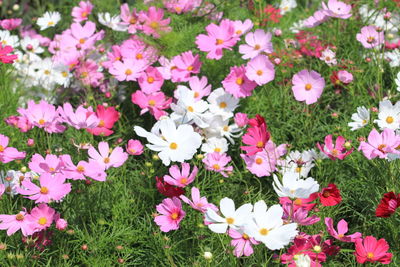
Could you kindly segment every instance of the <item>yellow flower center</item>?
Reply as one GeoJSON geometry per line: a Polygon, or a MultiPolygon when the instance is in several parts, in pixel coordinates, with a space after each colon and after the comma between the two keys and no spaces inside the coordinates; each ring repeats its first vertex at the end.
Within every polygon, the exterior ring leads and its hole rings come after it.
{"type": "Polygon", "coordinates": [[[88,72],[82,72],[81,77],[84,78],[88,77],[88,72]]]}
{"type": "Polygon", "coordinates": [[[219,105],[220,108],[226,108],[227,106],[226,102],[221,102],[219,105]]]}
{"type": "Polygon", "coordinates": [[[215,147],[214,152],[216,152],[220,153],[221,152],[221,148],[216,148],[215,147]]]}
{"type": "Polygon", "coordinates": [[[302,169],[302,167],[296,167],[295,171],[298,173],[300,173],[302,169]]]}
{"type": "Polygon", "coordinates": [[[19,214],[16,215],[15,219],[18,221],[23,221],[24,219],[24,215],[23,215],[19,213],[19,214]]]}
{"type": "Polygon", "coordinates": [[[226,217],[226,222],[229,224],[233,224],[235,220],[233,219],[235,218],[229,217],[227,219],[226,217]]]}
{"type": "Polygon", "coordinates": [[[237,30],[236,33],[238,35],[242,34],[242,31],[241,30],[237,30]]]}
{"type": "Polygon", "coordinates": [[[261,76],[263,73],[263,71],[261,70],[259,70],[255,73],[259,76],[261,76]]]}
{"type": "Polygon", "coordinates": [[[255,163],[259,165],[262,164],[263,160],[261,158],[257,158],[255,161],[255,163]]]}
{"type": "Polygon", "coordinates": [[[170,217],[172,218],[170,219],[176,220],[179,216],[180,215],[176,212],[175,212],[173,213],[172,213],[170,217]]]}
{"type": "Polygon", "coordinates": [[[136,150],[132,148],[131,148],[128,150],[132,153],[136,153],[136,150]]]}
{"type": "Polygon", "coordinates": [[[1,144],[0,147],[0,152],[3,152],[5,149],[1,144]]]}
{"type": "Polygon", "coordinates": [[[153,78],[155,77],[151,77],[151,76],[147,78],[147,82],[151,84],[152,83],[153,83],[155,79],[153,78]]]}
{"type": "Polygon", "coordinates": [[[242,236],[242,238],[246,240],[250,239],[250,237],[246,234],[244,233],[242,236]]]}
{"type": "Polygon", "coordinates": [[[47,187],[41,187],[40,192],[42,194],[47,194],[49,191],[47,187]]]}
{"type": "Polygon", "coordinates": [[[344,234],[339,234],[338,236],[339,238],[343,238],[344,236],[344,234]]]}
{"type": "Polygon", "coordinates": [[[143,55],[140,53],[139,53],[136,55],[136,59],[143,59],[143,55]]]}
{"type": "Polygon", "coordinates": [[[110,158],[109,157],[105,157],[107,158],[104,158],[104,163],[108,164],[110,162],[110,158]]]}
{"type": "Polygon", "coordinates": [[[190,65],[191,66],[187,67],[188,72],[189,71],[192,71],[194,67],[190,65]]]}
{"type": "Polygon", "coordinates": [[[47,25],[49,26],[53,26],[54,24],[54,22],[53,21],[49,21],[47,25]]]}
{"type": "Polygon", "coordinates": [[[379,149],[382,153],[383,151],[383,149],[387,146],[384,144],[382,144],[378,146],[378,151],[379,149]]]}
{"type": "Polygon", "coordinates": [[[127,75],[131,75],[132,74],[132,70],[130,69],[126,69],[125,74],[127,75]]]}
{"type": "Polygon", "coordinates": [[[217,164],[214,164],[213,167],[214,170],[219,170],[220,168],[221,167],[217,164]]]}
{"type": "Polygon", "coordinates": [[[374,253],[370,252],[367,253],[367,258],[370,259],[374,258],[374,253]]]}
{"type": "Polygon", "coordinates": [[[193,112],[194,110],[192,106],[190,106],[186,109],[190,112],[193,112]]]}
{"type": "Polygon", "coordinates": [[[216,41],[216,45],[220,45],[224,43],[224,41],[220,39],[217,39],[216,41]]]}
{"type": "Polygon", "coordinates": [[[51,167],[49,168],[50,172],[55,172],[55,168],[51,167]]]}
{"type": "Polygon", "coordinates": [[[81,38],[79,41],[80,44],[84,44],[85,43],[85,39],[81,38]]]}
{"type": "Polygon", "coordinates": [[[158,29],[159,25],[159,23],[155,21],[152,21],[149,26],[153,29],[156,30],[154,29],[158,29]]]}
{"type": "Polygon", "coordinates": [[[188,178],[183,177],[185,178],[181,178],[180,181],[181,184],[186,184],[188,180],[186,179],[188,178]]]}
{"type": "Polygon", "coordinates": [[[256,50],[258,50],[262,47],[258,44],[256,44],[254,48],[256,50]]]}
{"type": "Polygon", "coordinates": [[[308,83],[305,85],[305,90],[309,91],[310,90],[312,89],[312,85],[308,83]]]}
{"type": "Polygon", "coordinates": [[[332,153],[333,156],[337,156],[339,153],[339,152],[337,149],[333,149],[331,153],[332,153]]]}
{"type": "Polygon", "coordinates": [[[236,84],[241,85],[243,84],[243,79],[239,77],[239,78],[236,79],[236,84]]]}
{"type": "Polygon", "coordinates": [[[45,120],[44,119],[40,119],[39,122],[40,125],[44,125],[45,124],[45,120]]]}
{"type": "Polygon", "coordinates": [[[198,92],[194,92],[194,97],[197,98],[199,97],[199,93],[198,92]]]}
{"type": "Polygon", "coordinates": [[[155,106],[156,102],[156,101],[152,99],[148,101],[148,104],[151,106],[155,106]]]}
{"type": "Polygon", "coordinates": [[[46,69],[44,72],[45,75],[49,75],[51,72],[50,71],[46,69]]]}
{"type": "Polygon", "coordinates": [[[259,231],[260,234],[264,236],[268,235],[269,232],[268,229],[264,228],[261,228],[259,231]]]}
{"type": "Polygon", "coordinates": [[[175,142],[172,142],[169,147],[171,148],[169,149],[176,150],[178,146],[175,142]]]}
{"type": "Polygon", "coordinates": [[[223,130],[226,132],[228,132],[229,128],[230,127],[226,125],[226,126],[223,127],[223,130]]]}
{"type": "Polygon", "coordinates": [[[100,120],[99,125],[98,123],[98,127],[104,127],[105,125],[105,121],[104,120],[100,120]]]}
{"type": "Polygon", "coordinates": [[[302,200],[300,199],[296,199],[294,202],[295,205],[301,205],[302,204],[302,200]]]}
{"type": "Polygon", "coordinates": [[[133,16],[129,21],[130,24],[135,24],[137,21],[133,16]]]}
{"type": "Polygon", "coordinates": [[[82,17],[87,17],[88,16],[88,12],[84,11],[83,13],[82,11],[82,17]]]}
{"type": "Polygon", "coordinates": [[[367,39],[367,43],[373,43],[375,40],[375,38],[373,37],[368,37],[367,39]]]}
{"type": "Polygon", "coordinates": [[[47,219],[45,217],[41,217],[38,222],[40,225],[45,225],[47,223],[47,219]]]}
{"type": "Polygon", "coordinates": [[[386,119],[386,122],[390,124],[394,122],[394,118],[390,116],[389,115],[386,119]]]}
{"type": "Polygon", "coordinates": [[[79,173],[83,173],[85,170],[85,168],[83,166],[79,165],[77,166],[77,170],[79,173]]]}
{"type": "Polygon", "coordinates": [[[321,246],[317,245],[313,247],[313,250],[318,253],[322,251],[322,250],[321,246]]]}
{"type": "Polygon", "coordinates": [[[68,73],[65,71],[64,71],[61,73],[64,78],[68,76],[68,73]]]}

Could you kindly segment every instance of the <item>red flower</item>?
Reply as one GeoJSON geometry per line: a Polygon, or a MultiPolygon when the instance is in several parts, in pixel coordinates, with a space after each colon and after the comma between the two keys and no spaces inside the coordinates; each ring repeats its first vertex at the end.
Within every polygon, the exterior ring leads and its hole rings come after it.
{"type": "Polygon", "coordinates": [[[278,7],[278,9],[271,5],[267,5],[264,10],[264,14],[265,13],[267,17],[263,20],[264,22],[271,21],[277,23],[278,23],[280,19],[283,16],[280,14],[280,10],[278,7]]]}
{"type": "Polygon", "coordinates": [[[119,112],[114,109],[116,108],[112,107],[107,108],[101,105],[97,106],[96,114],[97,116],[100,120],[99,125],[95,128],[91,129],[87,129],[88,132],[92,134],[97,136],[98,135],[108,136],[112,134],[113,132],[111,129],[114,125],[119,119],[119,112]]]}
{"type": "Polygon", "coordinates": [[[379,217],[390,217],[396,210],[400,205],[400,194],[397,195],[393,192],[387,192],[389,193],[385,193],[380,203],[376,209],[376,216],[379,217]]]}
{"type": "Polygon", "coordinates": [[[329,184],[328,187],[324,188],[323,188],[321,193],[319,193],[320,201],[323,206],[334,206],[338,204],[342,201],[342,198],[339,190],[335,184],[329,184]]]}
{"type": "Polygon", "coordinates": [[[4,46],[3,48],[1,42],[0,44],[0,62],[7,64],[8,63],[13,63],[18,57],[18,56],[13,54],[11,55],[6,55],[13,51],[13,48],[10,46],[4,46]]]}
{"type": "Polygon", "coordinates": [[[368,236],[363,239],[357,239],[355,242],[355,247],[356,251],[355,253],[357,262],[362,264],[366,262],[379,262],[383,264],[388,264],[391,262],[392,254],[387,252],[389,248],[389,246],[385,239],[381,239],[377,241],[376,237],[368,236]]]}
{"type": "Polygon", "coordinates": [[[174,197],[178,197],[183,194],[186,192],[182,189],[182,188],[170,185],[170,184],[164,182],[162,178],[158,177],[156,177],[156,186],[159,192],[163,195],[170,198],[174,197]]]}

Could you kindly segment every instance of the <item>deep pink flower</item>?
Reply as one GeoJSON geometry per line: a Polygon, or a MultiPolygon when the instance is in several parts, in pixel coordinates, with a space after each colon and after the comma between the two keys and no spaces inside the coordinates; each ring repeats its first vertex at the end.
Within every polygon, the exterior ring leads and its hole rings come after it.
{"type": "Polygon", "coordinates": [[[50,227],[54,220],[55,214],[56,213],[54,209],[50,207],[46,204],[45,203],[41,203],[40,205],[32,209],[30,213],[35,224],[36,229],[41,230],[45,229],[49,227],[50,227]]]}
{"type": "Polygon", "coordinates": [[[80,22],[84,21],[88,19],[88,15],[90,15],[93,8],[93,5],[88,1],[85,2],[80,0],[79,7],[74,7],[72,10],[71,16],[74,18],[74,22],[80,22]]]}
{"type": "Polygon", "coordinates": [[[22,21],[22,19],[18,18],[13,18],[9,19],[5,19],[0,21],[0,26],[4,29],[10,31],[14,29],[15,29],[21,25],[22,21]]]}
{"type": "Polygon", "coordinates": [[[236,98],[242,98],[250,96],[257,85],[255,82],[250,80],[246,75],[246,69],[244,65],[240,65],[242,66],[235,66],[231,67],[230,72],[228,75],[222,82],[225,91],[231,94],[236,98]]]}
{"type": "Polygon", "coordinates": [[[340,191],[335,184],[331,183],[332,184],[328,184],[328,187],[322,189],[321,193],[318,193],[319,199],[322,205],[325,206],[334,206],[338,204],[342,201],[342,197],[341,196],[340,191]]]}
{"type": "Polygon", "coordinates": [[[256,245],[260,244],[255,239],[250,237],[246,234],[241,232],[242,231],[233,230],[235,229],[231,228],[228,231],[228,235],[232,238],[231,242],[231,246],[235,247],[233,254],[237,257],[245,256],[249,256],[253,254],[253,250],[252,245],[256,245]]]}
{"type": "Polygon", "coordinates": [[[0,42],[0,62],[1,62],[5,64],[13,63],[18,57],[18,56],[14,54],[10,54],[12,51],[13,53],[13,47],[9,46],[4,46],[4,48],[0,42]]]}
{"type": "Polygon", "coordinates": [[[19,230],[21,230],[23,236],[28,236],[33,234],[35,230],[35,224],[33,219],[32,216],[25,211],[22,211],[15,215],[9,215],[1,214],[0,217],[0,230],[7,230],[7,235],[10,236],[19,230]]]}
{"type": "Polygon", "coordinates": [[[137,105],[142,109],[140,113],[141,115],[149,111],[157,120],[162,116],[167,114],[164,110],[169,108],[172,101],[172,98],[167,98],[163,92],[154,93],[149,95],[144,94],[141,90],[139,90],[132,94],[131,99],[133,103],[137,105]]]}
{"type": "Polygon", "coordinates": [[[243,150],[250,156],[262,151],[270,138],[270,134],[268,130],[267,131],[267,126],[263,117],[257,114],[253,121],[249,120],[252,122],[256,123],[255,125],[247,129],[247,133],[242,136],[242,142],[249,146],[241,146],[242,151],[243,150]]]}
{"type": "Polygon", "coordinates": [[[395,195],[395,193],[391,191],[392,192],[385,193],[379,204],[376,209],[375,213],[377,217],[389,217],[396,212],[397,208],[400,207],[400,194],[395,195]]]}
{"type": "Polygon", "coordinates": [[[152,66],[150,66],[144,71],[143,71],[138,79],[138,82],[142,92],[146,94],[150,94],[155,93],[160,91],[162,86],[164,82],[164,79],[162,75],[158,70],[158,69],[152,66]]]}
{"type": "Polygon", "coordinates": [[[178,198],[174,197],[172,198],[163,199],[162,203],[156,206],[157,212],[161,214],[157,216],[154,220],[157,225],[160,226],[160,230],[164,232],[168,232],[172,230],[176,230],[179,229],[179,225],[186,213],[182,210],[182,206],[181,202],[178,198]]]}
{"type": "Polygon", "coordinates": [[[116,122],[119,120],[120,113],[113,107],[106,107],[102,105],[98,105],[96,111],[96,115],[99,120],[97,127],[88,129],[85,129],[90,133],[97,136],[97,135],[108,136],[114,133],[113,132],[112,130],[111,130],[116,122]]]}
{"type": "Polygon", "coordinates": [[[141,155],[143,152],[143,148],[144,148],[142,144],[139,140],[136,140],[130,139],[128,142],[126,149],[127,153],[131,155],[141,155]]]}
{"type": "Polygon", "coordinates": [[[158,191],[163,195],[167,197],[178,197],[183,194],[185,193],[185,192],[182,188],[174,186],[171,185],[165,182],[162,178],[156,177],[155,176],[156,182],[156,186],[158,191]]]}
{"type": "Polygon", "coordinates": [[[273,48],[271,40],[272,36],[271,33],[267,32],[267,34],[264,30],[260,29],[257,29],[254,33],[252,32],[248,33],[245,37],[246,44],[243,44],[239,46],[239,52],[244,55],[241,57],[244,59],[251,59],[257,56],[262,53],[266,53],[269,54],[273,52],[273,48]]]}
{"type": "Polygon", "coordinates": [[[384,34],[383,30],[378,32],[375,27],[376,26],[363,26],[365,27],[361,28],[361,32],[356,35],[357,40],[366,48],[369,49],[376,47],[384,43],[385,39],[384,38],[384,34]]]}
{"type": "Polygon", "coordinates": [[[206,197],[200,197],[200,192],[198,188],[194,187],[192,187],[191,192],[191,196],[192,200],[188,199],[185,195],[180,195],[181,200],[186,203],[190,205],[192,208],[197,210],[203,213],[205,213],[207,210],[209,208],[215,211],[218,211],[218,208],[213,204],[208,202],[206,197]]]}
{"type": "Polygon", "coordinates": [[[136,10],[136,8],[133,8],[131,12],[127,3],[124,4],[120,6],[120,14],[121,20],[120,24],[123,25],[127,25],[128,27],[128,32],[131,34],[135,34],[137,30],[141,28],[141,26],[139,22],[139,14],[136,10]]]}
{"type": "Polygon", "coordinates": [[[0,134],[0,162],[5,163],[7,163],[17,159],[24,159],[26,155],[26,152],[19,152],[16,148],[8,146],[9,142],[9,138],[7,136],[0,134]]]}
{"type": "Polygon", "coordinates": [[[337,232],[334,228],[333,223],[333,219],[326,216],[325,221],[325,225],[326,223],[328,233],[333,237],[341,241],[346,242],[354,242],[358,239],[362,238],[362,234],[358,232],[354,233],[355,234],[345,236],[345,235],[348,231],[348,223],[343,219],[339,221],[337,227],[337,232]]]}
{"type": "Polygon", "coordinates": [[[161,33],[163,32],[167,32],[171,31],[171,27],[167,26],[170,24],[170,18],[164,19],[163,20],[164,13],[163,9],[159,9],[153,6],[151,6],[148,10],[147,12],[141,12],[139,15],[139,20],[143,23],[142,28],[143,32],[148,35],[152,35],[155,38],[159,38],[161,33]]]}
{"type": "Polygon", "coordinates": [[[117,147],[113,149],[110,151],[109,143],[105,142],[100,142],[98,146],[99,152],[98,152],[93,146],[89,148],[88,153],[91,159],[97,161],[104,170],[111,168],[109,167],[115,167],[113,168],[119,167],[124,164],[128,157],[128,155],[121,147],[117,147]]]}
{"type": "Polygon", "coordinates": [[[54,201],[59,201],[65,197],[71,190],[71,184],[65,182],[66,179],[64,175],[60,174],[55,174],[54,176],[49,173],[43,173],[40,177],[39,181],[41,186],[38,186],[28,179],[24,179],[22,182],[22,187],[16,189],[19,194],[27,196],[28,199],[35,200],[35,203],[48,203],[54,201]]]}
{"type": "Polygon", "coordinates": [[[293,86],[292,89],[294,96],[297,101],[305,101],[307,105],[315,103],[321,95],[325,86],[325,81],[323,77],[318,73],[314,71],[302,70],[293,76],[292,81],[293,86]]]}
{"type": "Polygon", "coordinates": [[[201,34],[196,37],[196,42],[197,46],[201,51],[208,52],[207,58],[212,59],[218,60],[222,58],[223,54],[223,49],[232,50],[232,47],[238,42],[239,38],[235,33],[235,29],[234,22],[227,19],[223,19],[218,27],[215,23],[207,25],[206,30],[208,35],[201,34]]]}
{"type": "Polygon", "coordinates": [[[383,238],[378,240],[372,236],[368,236],[363,239],[357,239],[355,242],[355,247],[356,251],[355,253],[357,262],[362,264],[368,262],[379,262],[383,264],[387,264],[391,263],[392,253],[388,253],[389,247],[388,243],[383,238]]]}
{"type": "Polygon", "coordinates": [[[172,185],[180,187],[185,187],[194,181],[195,178],[199,169],[195,165],[191,173],[189,175],[190,169],[190,164],[185,162],[181,164],[182,171],[180,171],[178,166],[174,165],[169,168],[169,171],[170,175],[164,175],[164,181],[172,185]]]}
{"type": "Polygon", "coordinates": [[[209,170],[214,171],[219,173],[225,177],[228,177],[228,174],[225,172],[232,172],[234,167],[230,166],[225,166],[231,161],[231,157],[224,153],[214,152],[212,153],[207,153],[205,158],[201,161],[205,164],[207,170],[209,170]]]}
{"type": "Polygon", "coordinates": [[[305,199],[300,198],[293,200],[287,197],[280,197],[280,203],[282,206],[288,203],[290,204],[291,206],[293,202],[294,211],[296,211],[301,208],[303,208],[309,211],[313,209],[316,205],[318,203],[309,203],[312,202],[318,198],[318,192],[311,194],[309,198],[305,199]]]}
{"type": "Polygon", "coordinates": [[[388,153],[400,154],[396,148],[400,145],[400,137],[395,134],[394,130],[388,129],[390,128],[385,128],[381,134],[375,129],[371,131],[368,137],[368,142],[362,141],[358,149],[359,151],[361,150],[366,158],[371,159],[378,157],[381,158],[386,158],[388,153]]]}
{"type": "Polygon", "coordinates": [[[172,77],[171,78],[173,82],[184,82],[189,81],[191,75],[193,74],[197,74],[201,71],[200,70],[202,64],[199,58],[199,55],[193,55],[192,51],[189,51],[182,53],[179,55],[174,57],[172,61],[172,63],[176,67],[172,69],[171,72],[172,77]]]}
{"type": "Polygon", "coordinates": [[[249,80],[256,82],[260,86],[265,84],[275,79],[275,71],[274,66],[270,61],[266,55],[258,55],[250,60],[247,64],[246,67],[246,76],[247,76],[249,80]]]}
{"type": "Polygon", "coordinates": [[[317,142],[317,147],[325,154],[331,159],[334,160],[338,159],[342,160],[346,157],[353,152],[354,148],[349,149],[348,151],[344,146],[344,145],[346,141],[344,137],[340,136],[337,137],[335,145],[333,145],[332,136],[333,135],[327,135],[325,138],[325,143],[322,145],[318,143],[317,142]]]}

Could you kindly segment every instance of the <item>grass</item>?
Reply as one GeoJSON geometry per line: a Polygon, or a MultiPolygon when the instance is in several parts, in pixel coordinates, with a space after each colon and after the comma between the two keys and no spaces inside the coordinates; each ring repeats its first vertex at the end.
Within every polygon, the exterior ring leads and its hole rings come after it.
{"type": "MultiPolygon", "coordinates": [[[[162,233],[153,221],[156,206],[163,198],[156,189],[154,177],[166,174],[168,170],[159,160],[154,159],[152,151],[146,150],[144,155],[130,158],[122,167],[109,170],[107,181],[103,183],[94,181],[89,185],[79,181],[72,181],[73,193],[69,194],[62,203],[52,204],[69,223],[68,231],[63,232],[55,231],[52,238],[53,244],[41,251],[28,248],[22,243],[20,234],[7,237],[4,231],[0,232],[0,242],[7,245],[7,250],[0,250],[0,266],[117,266],[119,258],[124,260],[123,266],[255,266],[274,266],[273,253],[261,245],[256,247],[253,256],[238,259],[232,255],[229,236],[215,234],[202,224],[201,214],[185,206],[186,215],[178,231],[162,233]],[[205,260],[202,254],[210,250],[213,254],[212,262],[205,260]]],[[[380,73],[375,63],[366,63],[363,57],[365,51],[355,39],[355,35],[364,24],[354,15],[351,19],[337,22],[333,19],[313,29],[314,34],[319,35],[324,42],[337,45],[337,58],[355,62],[351,65],[355,79],[353,84],[339,94],[335,93],[329,77],[335,67],[331,68],[316,58],[283,58],[295,64],[293,68],[276,66],[276,80],[264,86],[257,87],[252,96],[241,101],[239,111],[251,115],[260,114],[265,117],[274,141],[278,144],[289,143],[294,151],[312,148],[328,134],[341,135],[353,141],[353,147],[358,148],[358,137],[367,135],[373,126],[352,133],[347,124],[358,106],[377,106],[380,99],[371,97],[367,91],[379,81],[383,93],[392,92],[392,102],[399,99],[392,79],[397,71],[384,64],[384,72],[380,73]],[[309,106],[296,102],[291,92],[291,77],[303,68],[312,69],[322,74],[327,83],[322,96],[316,104],[309,106]],[[339,117],[333,117],[331,113],[337,113],[339,117]]],[[[299,229],[311,235],[325,230],[323,217],[332,217],[335,222],[344,219],[349,222],[350,233],[358,231],[364,234],[386,239],[390,243],[393,256],[392,267],[400,263],[399,225],[400,219],[398,215],[385,219],[375,217],[374,211],[383,193],[390,191],[400,192],[399,176],[400,170],[397,161],[389,162],[377,159],[368,161],[360,152],[356,151],[343,161],[318,161],[310,173],[324,188],[329,182],[337,184],[344,200],[336,207],[321,207],[320,223],[299,229]]],[[[27,159],[19,163],[0,164],[0,170],[20,169],[28,164],[31,154],[38,153],[44,155],[46,150],[58,153],[73,155],[74,162],[88,158],[85,151],[77,151],[70,140],[96,143],[103,140],[113,143],[119,138],[137,138],[132,130],[135,124],[149,129],[155,121],[149,115],[139,116],[139,109],[130,102],[130,94],[138,88],[134,83],[126,83],[126,99],[121,102],[103,99],[93,91],[94,97],[84,99],[92,105],[106,101],[111,105],[117,105],[122,117],[115,127],[115,134],[109,137],[94,137],[83,131],[71,129],[62,134],[49,135],[37,128],[23,135],[0,120],[0,133],[10,137],[12,145],[28,153],[27,159]],[[26,145],[27,138],[33,138],[36,144],[33,148],[26,145]]],[[[240,157],[239,143],[229,149],[236,169],[228,179],[206,170],[199,159],[193,159],[191,164],[199,166],[200,170],[194,183],[211,202],[218,204],[222,197],[234,198],[236,205],[263,199],[269,205],[277,203],[278,199],[271,185],[271,177],[258,178],[247,171],[240,157]]],[[[194,43],[196,35],[203,32],[209,20],[185,15],[170,15],[174,31],[155,42],[163,54],[170,57],[191,49],[198,53],[194,43]]],[[[0,78],[0,115],[2,119],[14,114],[21,104],[18,100],[29,89],[18,87],[11,76],[6,74],[10,67],[2,64],[0,78]]],[[[200,53],[203,64],[201,75],[207,76],[214,89],[220,87],[220,83],[227,75],[231,66],[244,64],[235,46],[234,51],[225,51],[223,60],[215,61],[206,59],[204,53],[200,53]]],[[[313,3],[309,9],[299,0],[299,8],[284,16],[279,24],[267,26],[280,27],[284,33],[282,37],[273,39],[276,52],[284,49],[283,39],[294,37],[287,29],[296,21],[313,13],[319,3],[313,3]]],[[[26,15],[27,20],[50,9],[62,12],[64,20],[59,29],[66,29],[71,21],[69,16],[71,8],[77,1],[35,1],[41,12],[33,11],[26,15]]],[[[23,198],[4,195],[0,203],[0,214],[13,214],[25,207],[32,208],[34,203],[23,198]]],[[[328,257],[327,266],[357,266],[351,244],[340,244],[343,249],[337,257],[328,257]]],[[[255,18],[246,8],[239,8],[239,1],[221,1],[220,8],[225,12],[225,17],[235,19],[255,18]]],[[[95,10],[117,13],[119,5],[103,0],[95,0],[95,10]]],[[[118,42],[124,40],[125,35],[112,35],[104,40],[118,42]]],[[[170,95],[175,86],[168,81],[162,89],[170,95]]],[[[84,98],[83,94],[70,100],[77,102],[84,98]]],[[[369,1],[356,1],[358,6],[369,1]]],[[[284,250],[274,252],[279,255],[284,250]]]]}

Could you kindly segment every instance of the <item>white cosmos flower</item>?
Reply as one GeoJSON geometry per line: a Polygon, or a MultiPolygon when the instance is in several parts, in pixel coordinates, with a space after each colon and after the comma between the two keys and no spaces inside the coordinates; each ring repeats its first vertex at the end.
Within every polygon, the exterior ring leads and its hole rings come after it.
{"type": "Polygon", "coordinates": [[[238,106],[239,100],[234,97],[230,94],[225,92],[224,88],[219,88],[215,90],[208,96],[207,100],[210,104],[209,108],[210,112],[214,114],[215,115],[220,115],[224,118],[222,119],[227,119],[233,117],[233,112],[236,108],[238,106]]]}
{"type": "Polygon", "coordinates": [[[170,108],[174,111],[170,117],[181,124],[194,122],[199,128],[204,128],[209,126],[204,120],[204,114],[208,109],[208,102],[201,100],[197,100],[195,97],[195,92],[191,90],[184,86],[178,86],[176,96],[179,98],[176,104],[172,103],[170,108]]]}
{"type": "Polygon", "coordinates": [[[212,137],[207,139],[206,143],[203,143],[202,148],[201,146],[201,151],[207,153],[211,153],[215,152],[224,153],[228,151],[228,143],[226,139],[224,138],[212,137]]]}
{"type": "Polygon", "coordinates": [[[134,127],[135,133],[142,137],[145,137],[150,144],[145,145],[151,150],[159,152],[158,154],[164,165],[169,165],[172,161],[183,162],[186,160],[190,160],[197,151],[201,144],[201,136],[193,130],[193,126],[186,124],[176,126],[173,120],[168,118],[167,119],[160,120],[159,129],[161,136],[157,135],[152,132],[148,132],[141,127],[137,126],[134,127]]]}
{"type": "Polygon", "coordinates": [[[291,11],[292,9],[297,7],[297,3],[296,0],[282,0],[279,7],[280,10],[280,14],[285,14],[287,12],[291,11]]]}
{"type": "Polygon", "coordinates": [[[400,65],[400,50],[398,49],[396,49],[388,52],[386,52],[384,53],[385,59],[390,62],[389,63],[390,67],[394,68],[395,67],[399,67],[400,65]]]}
{"type": "Polygon", "coordinates": [[[5,30],[0,30],[0,43],[4,46],[12,46],[13,48],[17,48],[15,47],[19,46],[19,41],[18,36],[14,35],[11,35],[9,31],[5,30]]]}
{"type": "Polygon", "coordinates": [[[319,59],[323,61],[329,66],[336,65],[337,63],[336,56],[335,52],[328,48],[326,48],[326,49],[322,51],[321,56],[319,59]]]}
{"type": "Polygon", "coordinates": [[[44,52],[44,49],[40,46],[40,42],[38,39],[34,39],[27,36],[22,39],[20,43],[22,49],[28,53],[39,54],[44,52]]]}
{"type": "Polygon", "coordinates": [[[226,197],[220,200],[220,211],[224,217],[222,217],[213,210],[208,208],[205,214],[205,221],[212,223],[208,225],[210,230],[216,233],[226,233],[228,226],[236,230],[240,229],[247,221],[251,216],[253,206],[250,204],[245,204],[240,207],[236,210],[235,205],[232,199],[226,197]]]}
{"type": "Polygon", "coordinates": [[[307,177],[310,170],[315,166],[313,162],[314,158],[313,157],[314,154],[309,151],[300,152],[298,151],[292,151],[287,156],[285,160],[280,163],[281,167],[281,171],[279,171],[283,174],[287,172],[291,172],[296,173],[302,177],[307,177]]]}
{"type": "Polygon", "coordinates": [[[311,261],[310,257],[306,254],[301,254],[299,255],[295,255],[294,259],[296,266],[297,267],[311,267],[311,261]]]}
{"type": "Polygon", "coordinates": [[[61,16],[59,12],[45,12],[42,17],[38,18],[37,23],[38,27],[39,25],[41,31],[46,29],[50,27],[54,27],[61,19],[61,16]]]}
{"type": "Polygon", "coordinates": [[[300,198],[308,198],[311,194],[317,192],[319,189],[319,183],[312,178],[303,179],[299,178],[300,174],[291,172],[287,172],[283,174],[282,183],[280,182],[278,177],[274,173],[273,178],[274,180],[273,187],[275,191],[279,197],[300,198]]]}
{"type": "Polygon", "coordinates": [[[370,117],[370,112],[366,107],[362,106],[357,108],[357,113],[352,114],[351,118],[353,121],[349,123],[348,124],[349,127],[351,127],[351,131],[354,131],[363,127],[369,123],[370,117]]]}
{"type": "Polygon", "coordinates": [[[397,75],[396,80],[395,78],[395,82],[397,86],[397,89],[396,87],[397,91],[399,91],[400,93],[400,71],[397,75]]]}
{"type": "Polygon", "coordinates": [[[264,243],[266,247],[272,250],[280,249],[289,244],[294,238],[298,234],[297,227],[296,223],[283,224],[282,215],[283,217],[283,208],[279,205],[273,205],[268,210],[267,206],[263,200],[261,200],[254,204],[253,218],[244,226],[244,232],[248,235],[256,240],[264,243]]]}
{"type": "Polygon", "coordinates": [[[398,102],[394,105],[392,104],[390,100],[384,100],[379,103],[379,108],[378,119],[374,120],[375,123],[377,123],[381,130],[388,128],[394,130],[398,129],[400,125],[400,102],[398,102]]]}
{"type": "Polygon", "coordinates": [[[111,17],[110,13],[106,12],[107,13],[99,13],[98,16],[99,22],[103,25],[110,28],[115,31],[125,31],[128,29],[128,25],[122,25],[120,24],[121,20],[120,16],[118,15],[111,17]]]}
{"type": "Polygon", "coordinates": [[[205,121],[210,125],[204,129],[206,137],[208,138],[215,137],[220,138],[224,137],[228,139],[230,142],[234,144],[235,142],[233,138],[238,138],[241,134],[242,129],[235,124],[236,123],[229,125],[229,118],[225,119],[221,116],[220,115],[216,116],[211,113],[206,113],[205,116],[205,121]]]}

